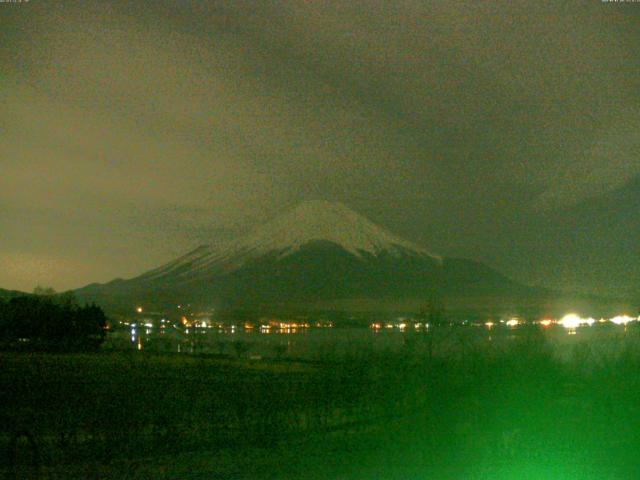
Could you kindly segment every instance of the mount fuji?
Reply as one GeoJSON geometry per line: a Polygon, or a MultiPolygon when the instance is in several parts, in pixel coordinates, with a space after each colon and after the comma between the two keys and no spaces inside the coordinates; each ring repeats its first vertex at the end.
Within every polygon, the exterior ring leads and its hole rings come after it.
{"type": "Polygon", "coordinates": [[[478,262],[463,259],[443,258],[420,246],[399,237],[339,203],[323,201],[309,201],[255,229],[245,236],[218,246],[203,245],[177,259],[129,280],[117,280],[104,284],[91,284],[75,292],[80,297],[103,305],[127,307],[141,302],[161,306],[179,303],[226,308],[272,305],[315,305],[356,300],[393,302],[408,299],[423,299],[435,294],[448,296],[517,295],[530,293],[531,289],[510,280],[496,271],[478,262]]]}

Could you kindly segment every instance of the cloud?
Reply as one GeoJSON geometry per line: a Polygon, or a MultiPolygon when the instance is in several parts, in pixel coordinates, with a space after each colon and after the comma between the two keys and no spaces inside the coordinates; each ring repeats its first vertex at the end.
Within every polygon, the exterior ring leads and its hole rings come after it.
{"type": "Polygon", "coordinates": [[[609,127],[594,133],[592,138],[571,158],[559,160],[557,168],[550,173],[547,188],[537,200],[537,207],[544,208],[567,207],[616,189],[622,187],[640,173],[640,120],[634,112],[622,111],[616,121],[609,127]]]}
{"type": "MultiPolygon", "coordinates": [[[[89,258],[105,254],[122,267],[124,276],[169,259],[176,251],[237,234],[307,197],[337,199],[441,253],[469,254],[490,248],[495,229],[550,209],[567,206],[618,187],[640,171],[637,161],[638,53],[633,14],[597,3],[447,2],[383,1],[258,3],[241,1],[179,2],[160,0],[152,3],[110,2],[54,3],[31,2],[14,9],[0,9],[6,20],[0,44],[3,92],[7,92],[0,116],[3,134],[0,138],[0,221],[5,221],[4,243],[21,251],[44,255],[37,234],[59,239],[46,243],[49,255],[69,259],[80,244],[89,258]]],[[[89,282],[86,269],[66,273],[65,283],[89,282]]]]}

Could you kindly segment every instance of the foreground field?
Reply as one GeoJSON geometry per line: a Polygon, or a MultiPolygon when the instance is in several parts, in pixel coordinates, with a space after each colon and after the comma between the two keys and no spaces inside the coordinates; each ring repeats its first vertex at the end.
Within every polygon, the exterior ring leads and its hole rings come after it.
{"type": "Polygon", "coordinates": [[[147,478],[162,479],[203,478],[413,479],[507,478],[614,479],[640,478],[640,403],[639,353],[637,333],[631,330],[619,338],[616,351],[600,352],[597,338],[558,353],[538,330],[534,330],[498,348],[490,345],[475,346],[448,358],[430,356],[426,338],[418,338],[402,352],[357,352],[339,361],[310,362],[233,360],[221,357],[148,354],[140,352],[60,355],[42,354],[0,354],[0,455],[2,474],[10,478],[147,478]]]}

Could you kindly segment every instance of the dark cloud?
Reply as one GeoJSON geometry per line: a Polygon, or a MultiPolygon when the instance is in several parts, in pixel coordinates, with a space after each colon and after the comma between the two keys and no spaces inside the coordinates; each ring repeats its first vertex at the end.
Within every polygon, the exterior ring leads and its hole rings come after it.
{"type": "MultiPolygon", "coordinates": [[[[638,281],[634,274],[612,276],[621,249],[600,249],[583,262],[566,251],[585,252],[586,238],[570,241],[561,233],[573,209],[592,204],[611,209],[617,204],[600,200],[615,192],[627,191],[640,173],[640,54],[638,5],[591,2],[331,2],[160,1],[156,2],[31,2],[0,5],[0,69],[2,76],[0,211],[0,256],[10,267],[0,272],[1,286],[28,289],[39,282],[62,288],[138,273],[200,243],[223,240],[308,197],[340,200],[392,229],[439,252],[482,259],[523,280],[576,288],[594,261],[603,269],[603,276],[591,276],[586,286],[612,290],[638,281]],[[573,274],[554,276],[548,265],[573,274]]],[[[631,197],[622,195],[620,209],[631,197]]]]}

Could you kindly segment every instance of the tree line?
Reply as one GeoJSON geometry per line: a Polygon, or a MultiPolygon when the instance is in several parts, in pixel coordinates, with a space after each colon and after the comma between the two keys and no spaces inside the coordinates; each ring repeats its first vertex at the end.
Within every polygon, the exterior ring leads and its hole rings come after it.
{"type": "Polygon", "coordinates": [[[102,343],[106,335],[107,319],[102,309],[94,304],[81,306],[72,294],[57,295],[52,290],[37,288],[34,294],[16,297],[9,300],[0,300],[0,346],[6,349],[47,350],[63,351],[68,350],[90,350],[98,348],[102,343]]]}

